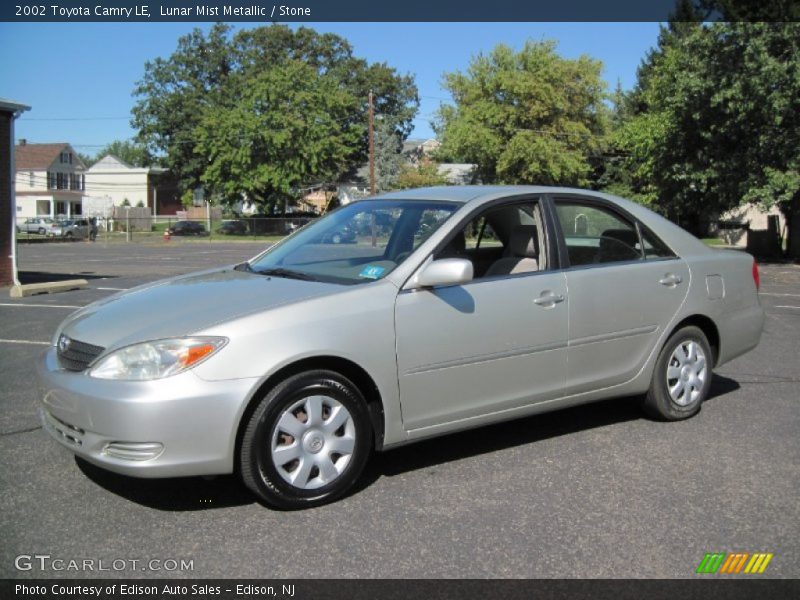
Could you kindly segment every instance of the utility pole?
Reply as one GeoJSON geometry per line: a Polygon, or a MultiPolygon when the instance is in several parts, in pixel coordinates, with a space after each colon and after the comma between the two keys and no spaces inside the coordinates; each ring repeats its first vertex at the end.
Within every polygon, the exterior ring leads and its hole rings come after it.
{"type": "Polygon", "coordinates": [[[370,195],[374,195],[376,193],[375,186],[375,167],[374,144],[374,117],[373,94],[372,90],[369,91],[369,123],[368,127],[369,145],[369,183],[370,195]]]}

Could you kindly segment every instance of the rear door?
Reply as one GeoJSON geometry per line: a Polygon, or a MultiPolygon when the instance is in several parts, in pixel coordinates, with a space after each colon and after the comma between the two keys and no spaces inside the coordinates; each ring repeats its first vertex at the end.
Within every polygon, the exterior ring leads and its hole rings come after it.
{"type": "Polygon", "coordinates": [[[556,220],[560,227],[562,254],[566,254],[564,264],[569,297],[568,367],[566,393],[573,394],[620,384],[632,378],[640,369],[664,328],[668,325],[681,305],[688,291],[690,274],[687,265],[650,232],[634,219],[609,203],[588,198],[556,197],[554,201],[556,220]]]}

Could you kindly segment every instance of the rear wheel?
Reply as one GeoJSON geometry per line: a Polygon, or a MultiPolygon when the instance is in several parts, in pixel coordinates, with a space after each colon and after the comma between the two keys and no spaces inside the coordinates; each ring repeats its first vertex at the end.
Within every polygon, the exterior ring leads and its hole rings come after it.
{"type": "Polygon", "coordinates": [[[329,502],[346,493],[358,479],[369,456],[372,436],[368,413],[363,396],[349,380],[334,372],[319,370],[298,374],[277,385],[260,401],[248,422],[243,436],[240,457],[240,470],[246,486],[267,503],[278,508],[290,509],[305,508],[329,502]]]}
{"type": "Polygon", "coordinates": [[[679,420],[691,417],[698,413],[711,385],[713,356],[707,338],[700,328],[693,326],[687,326],[677,331],[671,336],[662,349],[657,360],[650,387],[644,402],[644,408],[651,417],[667,420],[679,420]]]}

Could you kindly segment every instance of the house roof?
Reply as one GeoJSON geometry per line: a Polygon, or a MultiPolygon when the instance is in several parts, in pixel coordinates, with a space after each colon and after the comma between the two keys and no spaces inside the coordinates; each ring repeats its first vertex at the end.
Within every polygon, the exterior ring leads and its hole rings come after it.
{"type": "Polygon", "coordinates": [[[93,165],[88,171],[110,169],[120,169],[118,168],[131,169],[135,168],[128,163],[116,156],[111,154],[107,154],[93,165]]]}
{"type": "Polygon", "coordinates": [[[41,170],[46,169],[57,159],[59,155],[64,149],[69,147],[69,143],[64,142],[60,143],[38,144],[27,143],[22,145],[15,145],[15,162],[17,170],[41,170]]]}
{"type": "Polygon", "coordinates": [[[86,174],[100,174],[104,173],[109,174],[130,172],[128,173],[162,174],[168,172],[168,169],[160,167],[135,167],[116,156],[111,154],[107,154],[88,169],[86,174]]]}
{"type": "Polygon", "coordinates": [[[436,146],[441,144],[434,138],[408,138],[403,142],[402,149],[402,153],[407,154],[416,151],[425,145],[431,142],[436,146]]]}
{"type": "Polygon", "coordinates": [[[30,110],[30,106],[5,98],[0,97],[0,110],[7,112],[20,113],[24,111],[30,110]]]}
{"type": "Polygon", "coordinates": [[[477,166],[476,164],[464,163],[440,163],[437,170],[439,174],[444,176],[450,183],[456,183],[465,184],[471,182],[477,166]]]}

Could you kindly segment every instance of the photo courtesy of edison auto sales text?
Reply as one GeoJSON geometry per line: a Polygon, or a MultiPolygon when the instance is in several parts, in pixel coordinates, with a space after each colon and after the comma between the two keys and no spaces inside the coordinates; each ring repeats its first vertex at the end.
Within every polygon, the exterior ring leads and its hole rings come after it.
{"type": "Polygon", "coordinates": [[[64,584],[38,585],[16,584],[14,588],[16,597],[57,596],[80,597],[99,597],[116,595],[141,597],[146,596],[215,596],[224,593],[233,593],[237,596],[274,597],[278,596],[291,598],[295,596],[296,590],[294,584],[284,584],[279,587],[275,586],[248,584],[239,584],[226,586],[193,584],[189,585],[173,584],[168,583],[162,586],[156,585],[122,584],[96,585],[64,584]]]}

